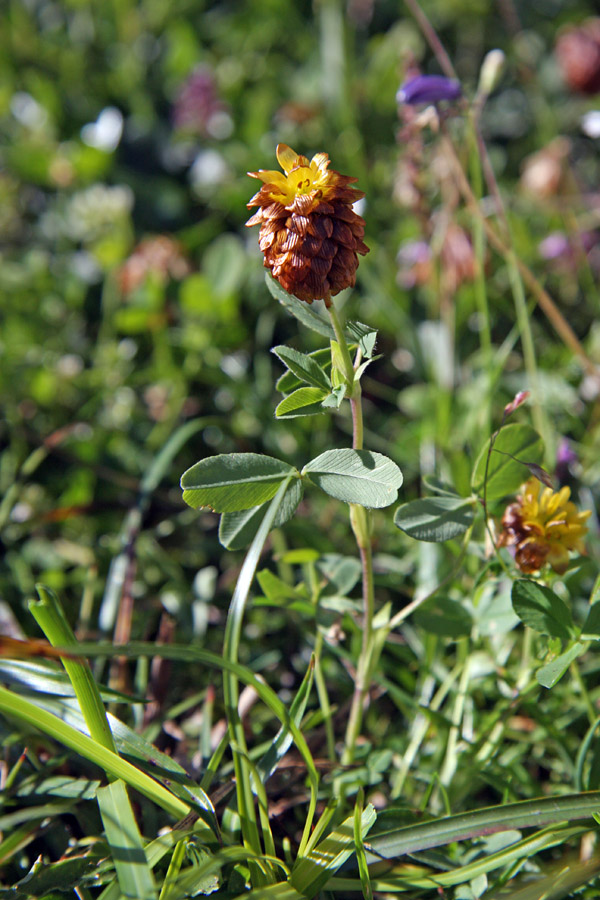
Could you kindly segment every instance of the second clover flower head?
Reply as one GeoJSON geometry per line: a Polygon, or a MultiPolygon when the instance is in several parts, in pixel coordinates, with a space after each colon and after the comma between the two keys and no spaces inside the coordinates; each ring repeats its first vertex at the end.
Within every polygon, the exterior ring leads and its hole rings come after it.
{"type": "Polygon", "coordinates": [[[566,486],[555,492],[549,488],[543,488],[535,478],[531,478],[522,487],[516,501],[508,506],[502,518],[503,529],[497,545],[513,547],[517,567],[524,573],[537,572],[547,564],[558,574],[563,574],[568,568],[570,551],[584,553],[583,539],[587,531],[586,520],[592,515],[590,511],[579,512],[570,498],[570,489],[566,486]]]}
{"type": "Polygon", "coordinates": [[[259,245],[264,257],[264,264],[285,290],[308,303],[322,298],[328,306],[332,296],[355,284],[358,254],[364,255],[370,250],[363,242],[365,222],[352,208],[365,194],[351,186],[357,179],[329,169],[329,156],[325,153],[318,153],[310,160],[284,144],[278,144],[276,152],[278,161],[283,171],[263,170],[247,173],[252,177],[264,183],[247,205],[259,209],[247,222],[247,226],[260,224],[259,245]]]}
{"type": "Polygon", "coordinates": [[[410,79],[401,85],[396,95],[396,102],[411,105],[428,104],[433,104],[443,101],[453,101],[458,99],[463,93],[459,82],[444,76],[432,75],[419,75],[410,79]]]}

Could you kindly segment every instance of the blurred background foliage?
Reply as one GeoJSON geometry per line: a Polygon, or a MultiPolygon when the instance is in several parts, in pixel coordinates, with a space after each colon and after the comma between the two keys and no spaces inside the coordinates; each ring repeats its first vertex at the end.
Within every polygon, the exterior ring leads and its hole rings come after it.
{"type": "MultiPolygon", "coordinates": [[[[283,141],[306,155],[325,149],[337,170],[357,176],[366,198],[368,256],[361,263],[356,291],[342,299],[347,314],[379,328],[381,359],[366,377],[366,447],[388,453],[405,472],[404,500],[417,496],[421,475],[435,472],[467,491],[471,465],[507,401],[526,385],[506,267],[490,253],[487,282],[492,338],[504,364],[496,384],[485,383],[470,257],[470,225],[442,162],[435,133],[425,128],[411,144],[394,94],[407,73],[440,71],[408,9],[393,0],[253,0],[217,3],[199,0],[9,0],[0,6],[0,386],[1,594],[9,627],[34,633],[24,604],[38,580],[58,590],[83,634],[112,633],[115,618],[104,585],[116,583],[111,563],[127,541],[135,542],[133,637],[154,637],[166,613],[181,639],[221,622],[240,559],[217,544],[217,517],[184,508],[178,486],[180,472],[205,455],[236,451],[261,451],[300,466],[320,451],[350,443],[350,420],[325,416],[277,423],[272,416],[280,367],[269,348],[286,340],[305,352],[323,344],[284,313],[266,289],[256,230],[245,231],[246,203],[256,188],[245,172],[275,166],[275,145],[283,141]],[[171,462],[145,507],[138,535],[126,515],[139,504],[142,478],[176,429],[194,419],[199,426],[171,462]],[[450,221],[458,227],[456,257],[441,254],[450,221]],[[440,292],[443,272],[453,277],[440,292]]],[[[600,350],[595,230],[598,225],[598,140],[581,122],[598,105],[598,96],[573,92],[554,52],[560,28],[582,22],[596,10],[590,0],[426,0],[422,7],[441,37],[469,97],[475,92],[485,52],[499,46],[507,56],[507,71],[483,112],[484,132],[521,256],[544,281],[591,356],[600,350]],[[567,236],[593,234],[583,265],[573,266],[572,249],[551,256],[540,244],[554,233],[567,236]],[[551,172],[527,184],[526,161],[540,151],[551,172]]],[[[547,468],[562,437],[569,437],[577,459],[572,468],[586,505],[593,505],[599,468],[597,387],[583,373],[540,312],[530,307],[544,406],[554,428],[547,468]]],[[[444,577],[440,548],[416,546],[380,516],[377,527],[379,596],[401,606],[419,581],[444,577]]],[[[290,546],[352,553],[344,509],[310,494],[284,533],[290,546]]],[[[292,615],[255,610],[251,615],[252,660],[263,650],[281,671],[294,665],[280,646],[278,631],[292,615]]]]}

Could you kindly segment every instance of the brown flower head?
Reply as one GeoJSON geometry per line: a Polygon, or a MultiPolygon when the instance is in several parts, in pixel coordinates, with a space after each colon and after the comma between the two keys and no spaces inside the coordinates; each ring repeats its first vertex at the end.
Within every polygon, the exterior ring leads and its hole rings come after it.
{"type": "Polygon", "coordinates": [[[570,489],[566,486],[555,492],[550,488],[544,487],[534,478],[530,478],[523,486],[516,502],[509,505],[502,518],[503,529],[498,542],[498,546],[515,546],[515,563],[524,574],[538,571],[548,563],[559,575],[566,571],[569,561],[569,551],[584,552],[583,538],[587,532],[586,521],[591,511],[578,512],[574,503],[570,501],[570,489]]]}
{"type": "Polygon", "coordinates": [[[600,92],[600,18],[593,18],[587,20],[580,25],[566,28],[560,33],[556,45],[556,56],[565,81],[571,90],[585,94],[594,94],[600,92]]]}
{"type": "Polygon", "coordinates": [[[264,184],[247,205],[260,207],[248,221],[247,226],[260,224],[259,245],[264,257],[264,264],[285,290],[308,303],[322,298],[330,306],[330,297],[355,284],[358,254],[366,254],[369,249],[363,242],[365,222],[353,209],[353,204],[365,194],[350,186],[356,179],[328,169],[330,159],[326,153],[317,153],[311,160],[297,153],[285,144],[278,144],[276,152],[283,174],[273,169],[247,173],[252,177],[260,179],[264,184]]]}
{"type": "Polygon", "coordinates": [[[521,189],[529,195],[545,199],[556,196],[564,186],[571,144],[569,140],[563,136],[558,136],[540,150],[530,155],[523,161],[520,182],[521,189]]]}
{"type": "Polygon", "coordinates": [[[191,267],[184,254],[183,249],[178,242],[166,235],[156,235],[142,240],[123,264],[118,273],[119,286],[123,294],[127,295],[143,284],[150,273],[162,283],[170,279],[181,280],[191,272],[191,267]]]}
{"type": "Polygon", "coordinates": [[[466,231],[458,224],[451,222],[446,229],[440,255],[444,285],[452,295],[463,283],[474,280],[476,273],[476,267],[474,251],[469,237],[466,231]]]}

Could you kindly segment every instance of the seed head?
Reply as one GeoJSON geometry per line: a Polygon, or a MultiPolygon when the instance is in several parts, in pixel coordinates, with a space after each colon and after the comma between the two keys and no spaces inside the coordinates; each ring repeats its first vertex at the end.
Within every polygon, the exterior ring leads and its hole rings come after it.
{"type": "Polygon", "coordinates": [[[308,303],[321,298],[330,306],[331,296],[355,284],[358,254],[364,255],[370,251],[363,241],[365,222],[353,209],[353,204],[365,194],[350,185],[358,179],[328,169],[330,159],[326,153],[317,153],[311,160],[297,153],[285,144],[278,144],[276,152],[278,161],[283,171],[261,170],[247,174],[262,181],[263,185],[247,204],[249,208],[257,206],[259,210],[246,222],[247,226],[260,225],[259,245],[264,257],[264,264],[285,290],[308,303]]]}

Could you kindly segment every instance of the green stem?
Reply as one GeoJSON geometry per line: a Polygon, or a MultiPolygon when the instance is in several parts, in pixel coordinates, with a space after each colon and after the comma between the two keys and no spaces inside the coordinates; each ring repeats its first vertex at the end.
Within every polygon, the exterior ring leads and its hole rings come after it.
{"type": "MultiPolygon", "coordinates": [[[[396,800],[402,793],[405,781],[431,724],[431,718],[420,710],[414,718],[411,728],[411,737],[410,742],[403,756],[393,781],[391,797],[396,800]]],[[[453,684],[459,676],[460,668],[458,665],[449,673],[432,698],[429,699],[434,687],[434,680],[432,675],[427,675],[422,688],[419,706],[435,712],[439,710],[453,684]]]]}
{"type": "Polygon", "coordinates": [[[344,366],[344,373],[347,383],[347,397],[351,399],[354,395],[355,381],[355,375],[354,368],[350,354],[343,327],[335,306],[332,303],[328,308],[330,319],[334,330],[344,366]]]}
{"type": "MultiPolygon", "coordinates": [[[[342,763],[349,764],[353,761],[356,742],[360,733],[365,699],[369,689],[374,650],[373,633],[374,595],[370,513],[362,505],[350,504],[350,521],[359,551],[362,570],[363,614],[362,627],[362,643],[357,668],[356,680],[346,732],[342,763]]],[[[347,385],[347,395],[350,401],[353,423],[353,450],[363,450],[364,429],[360,382],[355,379],[355,371],[341,321],[333,303],[328,309],[342,359],[347,385]]]]}
{"type": "Polygon", "coordinates": [[[538,431],[543,437],[546,448],[550,447],[551,432],[541,406],[539,382],[535,350],[523,284],[519,271],[515,254],[511,246],[506,258],[510,283],[513,295],[518,326],[520,331],[525,367],[532,392],[532,409],[535,426],[538,431]]]}
{"type": "Polygon", "coordinates": [[[579,688],[586,710],[587,716],[591,726],[597,721],[597,714],[582,677],[580,667],[575,659],[571,664],[571,672],[575,681],[579,688]]]}
{"type": "Polygon", "coordinates": [[[176,884],[179,873],[182,865],[185,860],[185,854],[187,839],[183,839],[178,841],[174,848],[162,888],[160,893],[159,900],[174,900],[181,896],[176,884]]]}
{"type": "MultiPolygon", "coordinates": [[[[486,238],[481,220],[476,216],[472,216],[472,230],[474,250],[477,263],[474,286],[476,303],[479,316],[479,329],[483,366],[487,376],[485,413],[486,417],[486,432],[490,432],[491,413],[489,400],[495,375],[492,346],[490,320],[485,272],[486,238]]],[[[470,120],[471,127],[470,172],[475,196],[480,200],[483,195],[483,181],[476,134],[476,126],[471,115],[470,120]]]]}
{"type": "MultiPolygon", "coordinates": [[[[324,641],[324,637],[322,629],[317,624],[314,652],[315,663],[314,674],[318,698],[323,716],[326,738],[328,757],[331,762],[335,762],[337,758],[335,747],[335,738],[332,719],[332,714],[326,682],[323,672],[321,662],[324,641]]],[[[305,578],[310,588],[311,600],[315,608],[315,617],[317,617],[321,589],[314,561],[309,561],[305,566],[305,578]]]]}
{"type": "MultiPolygon", "coordinates": [[[[374,646],[373,641],[374,592],[371,540],[363,546],[359,545],[363,577],[363,602],[362,645],[357,670],[354,692],[345,737],[345,745],[342,757],[342,763],[347,765],[353,762],[356,742],[360,733],[365,698],[369,689],[374,646]]],[[[355,511],[366,516],[368,512],[362,507],[358,506],[351,509],[351,515],[355,511]]]]}
{"type": "Polygon", "coordinates": [[[319,702],[323,716],[325,729],[328,757],[330,761],[336,762],[335,739],[332,722],[332,717],[326,681],[323,674],[321,663],[321,657],[324,640],[322,632],[319,630],[316,635],[315,646],[315,681],[319,702]]]}
{"type": "Polygon", "coordinates": [[[458,650],[463,668],[460,679],[452,714],[452,724],[449,733],[444,762],[440,774],[440,781],[443,786],[449,786],[457,766],[458,749],[458,742],[460,731],[460,727],[463,716],[470,672],[469,644],[467,638],[462,638],[458,650]]]}

